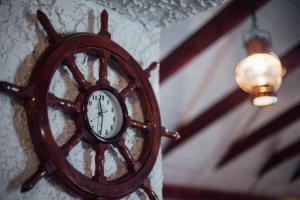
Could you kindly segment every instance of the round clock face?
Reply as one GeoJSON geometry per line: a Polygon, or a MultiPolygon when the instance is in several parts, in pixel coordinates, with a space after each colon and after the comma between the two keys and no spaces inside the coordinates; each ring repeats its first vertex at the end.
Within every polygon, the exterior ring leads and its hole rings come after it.
{"type": "Polygon", "coordinates": [[[86,114],[88,122],[94,134],[97,138],[104,139],[109,139],[114,137],[118,134],[122,127],[123,121],[123,115],[122,111],[121,106],[117,98],[110,92],[106,90],[97,90],[92,93],[89,98],[87,104],[87,109],[86,114]]]}

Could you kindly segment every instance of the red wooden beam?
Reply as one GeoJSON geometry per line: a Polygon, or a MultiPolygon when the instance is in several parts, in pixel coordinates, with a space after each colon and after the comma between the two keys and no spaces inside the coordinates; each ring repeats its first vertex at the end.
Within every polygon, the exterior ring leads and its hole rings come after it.
{"type": "Polygon", "coordinates": [[[227,152],[222,158],[220,162],[218,163],[217,167],[219,168],[223,166],[235,158],[266,139],[271,136],[277,134],[281,130],[294,122],[298,119],[300,118],[300,102],[299,102],[294,106],[293,106],[283,113],[263,126],[259,128],[253,132],[245,135],[248,135],[237,141],[231,146],[227,152]]]}
{"type": "Polygon", "coordinates": [[[189,138],[196,134],[196,133],[215,121],[220,118],[227,113],[237,106],[245,100],[248,99],[248,94],[239,89],[236,89],[220,101],[215,104],[206,110],[193,120],[189,123],[185,125],[178,128],[177,131],[180,133],[181,137],[179,140],[173,140],[164,148],[163,153],[165,155],[173,150],[175,147],[184,142],[189,138]]]}
{"type": "MultiPolygon", "coordinates": [[[[212,44],[218,39],[233,29],[249,16],[251,13],[251,7],[250,3],[244,0],[234,0],[216,15],[206,24],[198,30],[191,36],[181,44],[161,61],[160,74],[160,84],[164,81],[174,73],[184,66],[184,65],[205,49],[212,44]]],[[[270,0],[252,0],[258,9],[259,8],[266,4],[270,0]]]]}
{"type": "Polygon", "coordinates": [[[290,182],[294,182],[296,180],[300,177],[300,164],[292,176],[290,180],[290,182]]]}
{"type": "MultiPolygon", "coordinates": [[[[284,197],[275,197],[259,195],[244,193],[225,191],[208,189],[204,189],[200,188],[183,186],[168,185],[164,185],[163,190],[163,198],[166,199],[180,199],[184,200],[193,199],[197,200],[202,199],[223,200],[283,200],[288,199],[287,197],[283,198],[284,197]]],[[[297,200],[297,198],[294,199],[297,200]]]]}
{"type": "MultiPolygon", "coordinates": [[[[221,117],[230,111],[248,98],[247,94],[238,88],[237,88],[228,95],[206,110],[189,123],[185,125],[180,127],[176,130],[182,135],[180,140],[173,141],[169,142],[163,152],[165,155],[170,152],[176,147],[181,144],[201,130],[221,117]]],[[[281,57],[281,62],[286,68],[288,74],[294,70],[300,63],[300,43],[289,50],[286,54],[281,57]]]]}
{"type": "Polygon", "coordinates": [[[260,178],[261,177],[272,169],[286,161],[300,154],[300,138],[299,140],[290,145],[282,150],[278,152],[277,152],[271,156],[261,169],[259,173],[260,178]]]}

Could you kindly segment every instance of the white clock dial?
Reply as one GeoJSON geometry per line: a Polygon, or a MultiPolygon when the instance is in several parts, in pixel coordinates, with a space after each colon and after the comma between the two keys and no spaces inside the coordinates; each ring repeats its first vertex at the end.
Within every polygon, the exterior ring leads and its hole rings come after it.
{"type": "Polygon", "coordinates": [[[95,135],[98,137],[106,139],[112,138],[118,134],[122,127],[123,121],[123,116],[121,107],[119,102],[115,96],[110,92],[106,90],[97,90],[92,93],[88,100],[87,107],[87,116],[88,122],[95,135]]]}

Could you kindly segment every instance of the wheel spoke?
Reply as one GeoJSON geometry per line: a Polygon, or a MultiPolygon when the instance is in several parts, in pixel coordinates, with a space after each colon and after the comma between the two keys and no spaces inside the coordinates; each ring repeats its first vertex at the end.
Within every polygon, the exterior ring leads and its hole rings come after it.
{"type": "Polygon", "coordinates": [[[106,177],[104,175],[104,164],[105,152],[107,149],[107,145],[101,144],[95,144],[95,145],[94,149],[96,153],[95,158],[95,174],[94,178],[99,182],[104,182],[106,181],[106,177]]]}
{"type": "Polygon", "coordinates": [[[145,192],[148,196],[150,200],[159,200],[158,196],[156,194],[153,190],[150,183],[150,179],[148,177],[141,186],[141,187],[145,192]]]}
{"type": "Polygon", "coordinates": [[[164,127],[161,127],[161,135],[172,139],[177,140],[181,138],[181,137],[178,131],[172,131],[164,127]]]}
{"type": "Polygon", "coordinates": [[[123,139],[122,139],[118,142],[117,147],[120,153],[123,157],[124,158],[128,165],[128,169],[130,170],[137,171],[139,167],[139,163],[135,161],[135,160],[132,156],[128,148],[127,148],[123,139]]]}
{"type": "Polygon", "coordinates": [[[108,14],[106,10],[104,10],[101,14],[101,26],[99,34],[108,38],[112,37],[111,36],[111,35],[108,31],[108,14]]]}
{"type": "Polygon", "coordinates": [[[133,119],[129,117],[128,116],[129,125],[130,127],[141,130],[148,130],[148,124],[146,123],[141,122],[133,119]]]}
{"type": "Polygon", "coordinates": [[[150,75],[151,71],[152,71],[159,67],[161,65],[157,62],[152,62],[154,63],[151,63],[149,67],[145,70],[144,71],[145,76],[148,78],[150,77],[150,75]]]}
{"type": "Polygon", "coordinates": [[[47,16],[41,11],[39,9],[37,12],[37,16],[39,21],[47,33],[49,37],[50,43],[53,42],[58,43],[63,40],[63,37],[55,31],[55,30],[47,16]]]}
{"type": "Polygon", "coordinates": [[[108,61],[110,56],[110,54],[106,52],[104,52],[100,55],[99,62],[99,77],[98,84],[105,85],[109,85],[109,82],[107,78],[108,65],[108,61]]]}
{"type": "Polygon", "coordinates": [[[61,148],[65,155],[67,157],[69,153],[81,140],[85,134],[85,132],[81,131],[79,132],[75,132],[75,133],[61,148]]]}
{"type": "Polygon", "coordinates": [[[26,98],[32,98],[32,96],[27,92],[25,87],[18,86],[7,82],[0,81],[0,91],[18,100],[24,100],[26,98]]]}
{"type": "Polygon", "coordinates": [[[58,108],[66,112],[70,112],[74,113],[79,112],[78,106],[73,102],[68,100],[62,99],[57,97],[53,94],[52,93],[48,93],[48,100],[49,104],[53,107],[58,108]]]}
{"type": "Polygon", "coordinates": [[[66,58],[66,64],[68,68],[71,72],[74,78],[79,85],[79,89],[82,90],[86,90],[90,88],[90,83],[86,81],[83,75],[79,69],[75,61],[73,56],[69,56],[67,57],[66,58]]]}
{"type": "Polygon", "coordinates": [[[127,97],[132,91],[133,93],[133,90],[137,87],[137,83],[134,79],[133,81],[130,81],[126,87],[121,91],[121,95],[125,97],[127,97]]]}
{"type": "Polygon", "coordinates": [[[39,181],[40,180],[47,174],[46,168],[43,166],[45,165],[39,164],[38,168],[35,173],[26,180],[23,184],[21,190],[22,193],[27,192],[33,188],[39,181]]]}

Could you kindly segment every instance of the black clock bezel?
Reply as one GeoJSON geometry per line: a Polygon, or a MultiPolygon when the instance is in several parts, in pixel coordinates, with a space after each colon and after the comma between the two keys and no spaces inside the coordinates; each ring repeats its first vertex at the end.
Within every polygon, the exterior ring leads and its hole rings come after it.
{"type": "Polygon", "coordinates": [[[116,142],[120,140],[123,135],[126,131],[128,126],[128,112],[125,100],[121,94],[115,89],[113,87],[101,85],[100,86],[96,86],[91,89],[90,90],[87,94],[85,98],[85,102],[83,106],[83,110],[85,125],[86,126],[88,131],[99,141],[106,144],[111,144],[116,142]],[[111,93],[117,100],[120,105],[121,110],[122,114],[121,113],[122,118],[122,122],[121,129],[115,135],[115,136],[107,138],[102,137],[94,131],[89,122],[89,119],[87,113],[87,109],[89,100],[92,94],[97,91],[103,91],[111,93]]]}

